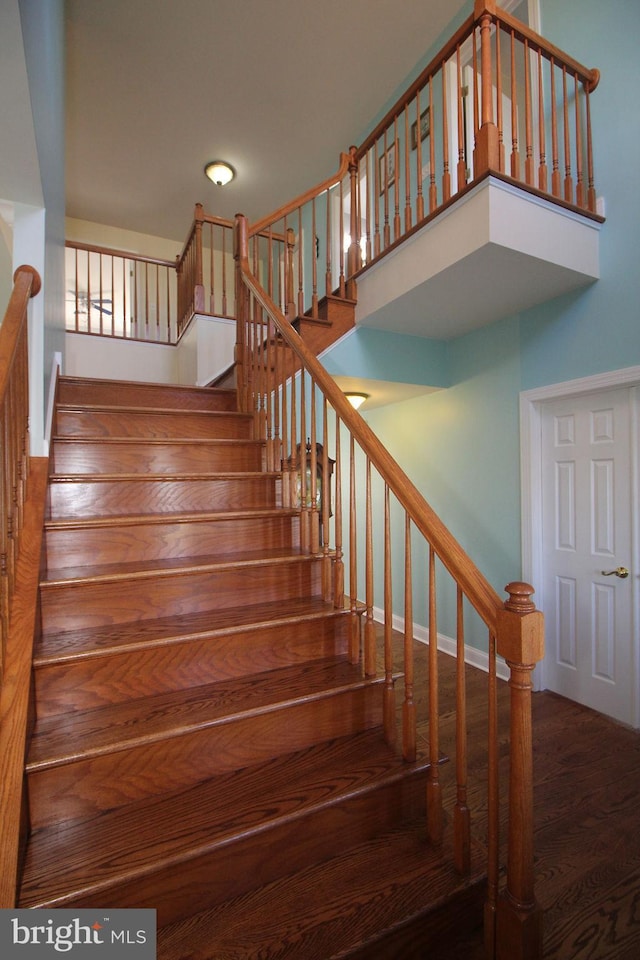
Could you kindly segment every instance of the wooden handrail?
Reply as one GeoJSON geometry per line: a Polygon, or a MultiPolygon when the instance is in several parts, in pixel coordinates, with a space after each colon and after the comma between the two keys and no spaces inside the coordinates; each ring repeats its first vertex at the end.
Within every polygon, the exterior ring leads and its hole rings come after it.
{"type": "Polygon", "coordinates": [[[340,156],[340,163],[336,173],[319,184],[311,188],[290,202],[250,226],[248,235],[252,237],[258,234],[262,234],[269,226],[290,215],[301,207],[305,206],[309,201],[333,187],[342,180],[348,171],[351,160],[351,155],[343,152],[340,156]]]}
{"type": "Polygon", "coordinates": [[[239,265],[244,282],[255,298],[275,321],[280,336],[295,352],[349,431],[353,433],[362,449],[375,465],[385,482],[411,517],[417,528],[432,545],[438,557],[461,586],[462,590],[490,629],[495,629],[497,613],[502,608],[503,602],[417,488],[400,467],[369,426],[353,408],[335,382],[280,312],[275,304],[253,277],[247,259],[239,259],[239,265]]]}
{"type": "Polygon", "coordinates": [[[47,458],[31,458],[29,454],[28,301],[40,291],[41,283],[37,272],[32,266],[21,266],[15,272],[13,290],[0,332],[0,429],[2,457],[0,465],[0,770],[0,908],[15,907],[21,844],[24,839],[25,813],[23,786],[32,672],[32,648],[37,621],[37,595],[40,573],[41,548],[48,463],[47,458]]]}
{"type": "Polygon", "coordinates": [[[65,240],[65,247],[108,256],[112,256],[135,261],[166,267],[172,269],[176,269],[176,261],[152,257],[118,249],[112,248],[70,240],[65,240]]]}
{"type": "MultiPolygon", "coordinates": [[[[342,607],[347,580],[350,615],[349,658],[358,663],[362,652],[365,674],[374,676],[376,667],[372,613],[374,605],[374,541],[371,497],[373,469],[384,490],[384,660],[383,727],[389,744],[396,742],[391,643],[392,592],[391,587],[389,495],[404,511],[404,700],[402,708],[402,754],[408,762],[417,758],[416,695],[414,690],[412,532],[417,530],[428,546],[429,752],[431,763],[427,787],[427,836],[432,846],[441,847],[445,825],[439,767],[436,557],[452,577],[457,591],[457,656],[464,661],[463,596],[468,600],[489,629],[489,644],[487,809],[489,813],[487,902],[485,912],[485,938],[491,960],[531,960],[542,956],[541,913],[534,896],[533,845],[533,787],[530,673],[543,654],[543,620],[530,599],[534,589],[517,581],[505,587],[510,599],[503,601],[345,396],[252,272],[249,254],[249,228],[245,217],[237,216],[235,250],[238,275],[238,331],[236,351],[238,393],[241,409],[254,415],[255,434],[265,441],[268,468],[282,471],[283,505],[301,509],[301,549],[324,558],[323,595],[342,607]],[[505,657],[511,674],[509,839],[506,881],[501,890],[499,862],[499,750],[496,685],[496,655],[505,657]],[[319,504],[316,499],[317,437],[321,435],[326,478],[328,410],[335,416],[335,504],[333,524],[335,548],[329,548],[329,513],[326,489],[319,504]],[[356,449],[365,461],[365,484],[356,483],[356,449]],[[364,586],[359,585],[358,561],[364,552],[364,586]],[[343,565],[343,540],[349,552],[348,578],[343,565]],[[358,515],[364,497],[364,534],[359,528],[358,515]],[[357,612],[361,601],[365,615],[363,630],[357,612]],[[358,601],[358,589],[364,589],[365,599],[358,601]],[[306,487],[309,467],[311,491],[306,487]]],[[[456,775],[457,785],[453,824],[455,865],[463,874],[470,869],[470,812],[467,804],[464,669],[457,669],[456,775]]]]}

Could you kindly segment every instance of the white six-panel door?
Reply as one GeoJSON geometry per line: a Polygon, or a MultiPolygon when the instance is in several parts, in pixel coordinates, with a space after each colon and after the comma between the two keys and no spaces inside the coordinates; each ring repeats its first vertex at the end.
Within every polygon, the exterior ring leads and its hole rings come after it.
{"type": "Polygon", "coordinates": [[[638,494],[633,458],[636,390],[632,386],[550,401],[541,405],[541,463],[542,597],[546,631],[544,686],[626,723],[634,723],[638,685],[634,631],[638,627],[634,612],[637,572],[633,568],[633,525],[638,494]]]}

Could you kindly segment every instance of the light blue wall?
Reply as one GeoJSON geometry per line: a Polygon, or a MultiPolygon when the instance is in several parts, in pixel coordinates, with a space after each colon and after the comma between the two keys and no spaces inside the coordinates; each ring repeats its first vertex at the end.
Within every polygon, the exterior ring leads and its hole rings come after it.
{"type": "MultiPolygon", "coordinates": [[[[365,418],[500,594],[507,582],[521,577],[519,391],[640,363],[640,201],[633,172],[640,158],[640,109],[637,96],[640,74],[635,48],[640,31],[640,3],[636,0],[542,0],[542,32],[548,39],[586,65],[599,68],[603,77],[591,100],[597,192],[606,202],[606,220],[600,235],[601,279],[585,291],[554,300],[446,344],[427,341],[417,356],[425,368],[447,365],[451,387],[418,399],[369,412],[365,418]]],[[[470,639],[478,646],[485,646],[479,633],[470,639]]],[[[380,342],[380,350],[390,351],[390,343],[380,342]]],[[[445,633],[452,629],[451,623],[439,624],[445,633]]],[[[374,363],[386,362],[381,355],[374,363]]]]}
{"type": "Polygon", "coordinates": [[[444,387],[450,385],[449,354],[446,342],[410,336],[399,336],[389,332],[359,327],[323,356],[323,364],[332,376],[347,376],[391,381],[401,383],[444,387]]]}

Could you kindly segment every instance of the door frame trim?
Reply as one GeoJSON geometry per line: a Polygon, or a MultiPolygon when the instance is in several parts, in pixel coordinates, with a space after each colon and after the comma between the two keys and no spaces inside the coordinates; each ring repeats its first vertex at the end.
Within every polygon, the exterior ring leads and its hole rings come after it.
{"type": "MultiPolygon", "coordinates": [[[[521,517],[522,569],[524,580],[537,586],[536,600],[539,607],[544,607],[543,582],[542,534],[542,407],[546,402],[621,387],[640,387],[640,366],[632,366],[599,374],[553,384],[521,392],[519,397],[520,417],[521,517]]],[[[640,664],[640,643],[638,626],[634,614],[639,609],[640,593],[640,577],[635,576],[632,585],[634,597],[632,620],[633,638],[632,661],[636,678],[640,664]]],[[[637,491],[640,473],[638,442],[638,398],[632,415],[631,456],[632,480],[637,491]]],[[[640,507],[632,497],[632,561],[635,570],[640,569],[640,507]]],[[[534,690],[546,689],[544,658],[534,670],[534,690]]],[[[633,726],[640,728],[640,695],[637,683],[633,693],[633,726]]]]}

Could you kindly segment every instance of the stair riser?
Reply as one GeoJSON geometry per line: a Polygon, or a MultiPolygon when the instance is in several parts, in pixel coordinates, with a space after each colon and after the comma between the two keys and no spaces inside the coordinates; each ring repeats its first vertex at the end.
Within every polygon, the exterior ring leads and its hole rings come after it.
{"type": "Polygon", "coordinates": [[[52,467],[54,473],[65,475],[76,474],[140,474],[147,473],[170,474],[261,471],[263,459],[263,445],[254,441],[238,442],[233,441],[205,442],[158,441],[153,443],[135,442],[76,440],[57,440],[53,442],[52,467]]]}
{"type": "Polygon", "coordinates": [[[231,479],[184,479],[77,481],[51,482],[49,489],[51,518],[83,518],[101,516],[125,516],[161,513],[212,512],[224,510],[241,510],[253,508],[270,508],[280,505],[281,482],[272,476],[253,475],[231,479]]]}
{"type": "Polygon", "coordinates": [[[220,680],[226,680],[332,656],[346,655],[348,649],[349,619],[341,615],[268,627],[240,630],[228,634],[167,644],[150,645],[134,651],[102,657],[90,657],[60,664],[37,667],[35,671],[35,686],[39,717],[43,717],[127,701],[128,699],[188,688],[220,680]]]}
{"type": "Polygon", "coordinates": [[[106,437],[196,439],[251,439],[253,435],[253,421],[250,416],[231,413],[201,413],[197,412],[163,413],[142,412],[130,410],[116,411],[107,410],[59,409],[56,418],[56,434],[60,436],[93,438],[106,437]]]}
{"type": "Polygon", "coordinates": [[[184,861],[161,866],[154,872],[128,881],[124,880],[91,894],[83,891],[52,903],[30,901],[28,905],[36,907],[145,907],[156,908],[159,927],[177,921],[311,865],[322,862],[367,840],[406,817],[424,815],[426,778],[421,774],[384,787],[358,794],[340,802],[295,815],[266,826],[258,833],[237,837],[233,842],[214,847],[184,861]]]}
{"type": "Polygon", "coordinates": [[[46,531],[46,562],[49,570],[86,565],[120,562],[131,562],[178,558],[233,555],[246,550],[249,544],[252,550],[299,546],[299,518],[291,515],[283,515],[198,522],[193,521],[153,523],[144,523],[50,529],[46,531]]]}
{"type": "Polygon", "coordinates": [[[245,715],[192,732],[119,750],[105,755],[67,763],[51,769],[28,773],[28,788],[31,824],[33,829],[68,820],[88,818],[101,811],[117,808],[131,802],[186,788],[207,778],[239,769],[337,737],[347,736],[380,725],[382,721],[382,696],[380,686],[376,684],[291,704],[276,704],[268,710],[257,715],[245,715]]]}
{"type": "Polygon", "coordinates": [[[70,630],[206,611],[211,611],[213,618],[216,611],[254,604],[257,596],[264,602],[275,602],[322,595],[321,560],[302,558],[286,563],[233,566],[209,572],[177,573],[174,577],[162,576],[111,582],[89,582],[62,584],[43,584],[41,588],[42,623],[44,632],[49,633],[65,629],[70,630]]]}
{"type": "Polygon", "coordinates": [[[173,386],[167,387],[157,384],[134,383],[126,381],[115,384],[111,381],[90,380],[61,377],[59,382],[58,403],[70,405],[120,405],[159,408],[173,408],[203,410],[232,411],[236,409],[236,395],[234,390],[215,390],[173,386]]]}

